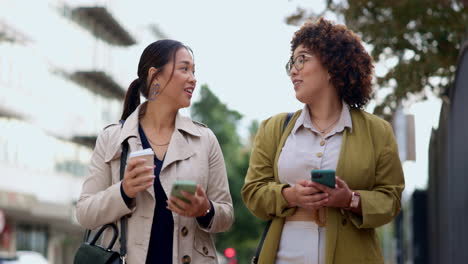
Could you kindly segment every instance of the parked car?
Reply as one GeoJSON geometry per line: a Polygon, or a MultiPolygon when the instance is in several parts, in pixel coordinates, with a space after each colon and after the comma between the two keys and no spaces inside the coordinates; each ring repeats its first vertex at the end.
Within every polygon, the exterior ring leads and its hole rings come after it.
{"type": "Polygon", "coordinates": [[[0,258],[0,264],[48,264],[47,260],[44,256],[37,252],[29,251],[17,251],[17,258],[13,260],[1,260],[0,258]]]}

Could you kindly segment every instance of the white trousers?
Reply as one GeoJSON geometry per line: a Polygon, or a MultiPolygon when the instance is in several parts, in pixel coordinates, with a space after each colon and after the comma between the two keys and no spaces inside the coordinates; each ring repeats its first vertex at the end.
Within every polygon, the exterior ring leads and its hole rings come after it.
{"type": "Polygon", "coordinates": [[[319,227],[314,221],[286,221],[284,225],[275,264],[325,264],[325,235],[326,231],[325,227],[319,227]]]}

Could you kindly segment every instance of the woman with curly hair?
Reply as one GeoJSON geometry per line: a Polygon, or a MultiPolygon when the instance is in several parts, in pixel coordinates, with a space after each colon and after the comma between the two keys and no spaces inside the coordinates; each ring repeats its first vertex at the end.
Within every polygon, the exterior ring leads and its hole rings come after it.
{"type": "Polygon", "coordinates": [[[365,50],[359,37],[343,25],[336,25],[322,18],[314,22],[306,22],[295,34],[291,42],[292,57],[285,66],[293,84],[296,97],[304,105],[303,109],[296,112],[291,117],[284,113],[276,115],[262,122],[255,139],[248,170],[242,192],[244,201],[251,212],[259,218],[271,221],[257,263],[339,264],[344,263],[384,263],[375,229],[391,221],[398,214],[401,204],[401,194],[404,188],[404,178],[392,127],[387,122],[361,109],[370,100],[373,69],[372,58],[365,50]],[[316,169],[336,170],[335,187],[333,188],[311,181],[311,171],[316,169]]]}

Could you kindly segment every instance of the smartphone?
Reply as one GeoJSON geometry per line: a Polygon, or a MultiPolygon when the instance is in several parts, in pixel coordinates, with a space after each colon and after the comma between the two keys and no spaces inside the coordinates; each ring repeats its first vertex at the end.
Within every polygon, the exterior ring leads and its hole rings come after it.
{"type": "Polygon", "coordinates": [[[331,188],[335,188],[335,170],[312,170],[311,173],[311,181],[322,184],[331,188]]]}
{"type": "Polygon", "coordinates": [[[195,194],[197,186],[197,183],[193,181],[187,180],[178,180],[173,184],[171,192],[171,196],[174,196],[182,200],[187,203],[192,203],[187,198],[182,195],[181,191],[184,191],[192,194],[193,195],[195,194]]]}

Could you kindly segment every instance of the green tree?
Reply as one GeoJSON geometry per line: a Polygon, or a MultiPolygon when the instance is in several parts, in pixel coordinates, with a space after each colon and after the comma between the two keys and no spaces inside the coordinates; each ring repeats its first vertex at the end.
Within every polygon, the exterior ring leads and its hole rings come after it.
{"type": "MultiPolygon", "coordinates": [[[[372,47],[372,56],[377,62],[392,59],[398,63],[385,74],[377,77],[377,85],[382,88],[388,88],[392,90],[375,109],[375,113],[388,117],[396,108],[401,100],[418,100],[425,99],[427,92],[431,92],[441,97],[445,95],[448,87],[453,84],[457,59],[462,42],[467,38],[468,12],[466,8],[467,2],[462,0],[398,0],[390,1],[368,0],[354,0],[340,1],[326,0],[327,8],[324,12],[333,12],[343,19],[345,24],[351,29],[360,35],[363,40],[372,47]]],[[[307,18],[314,19],[323,14],[315,14],[304,9],[300,8],[295,13],[286,18],[286,23],[298,25],[307,18]]]]}
{"type": "MultiPolygon", "coordinates": [[[[243,202],[240,191],[248,168],[250,155],[250,142],[245,146],[241,144],[241,141],[236,129],[238,124],[242,117],[237,111],[231,110],[216,97],[210,90],[207,85],[202,85],[201,90],[201,96],[199,101],[194,103],[192,107],[192,118],[207,125],[216,135],[222,149],[226,164],[231,195],[232,196],[235,215],[235,222],[233,226],[229,231],[222,233],[217,236],[216,243],[217,249],[222,252],[229,247],[236,248],[238,263],[248,263],[256,248],[260,236],[263,229],[263,224],[248,211],[243,202]]],[[[251,137],[255,134],[258,128],[258,122],[253,122],[249,130],[251,137]]]]}
{"type": "Polygon", "coordinates": [[[200,121],[208,126],[216,135],[222,149],[225,160],[234,162],[225,163],[229,172],[231,166],[236,164],[239,158],[239,150],[241,146],[240,137],[238,136],[236,128],[238,123],[241,119],[242,115],[236,111],[228,109],[226,105],[221,102],[210,90],[207,85],[202,85],[200,93],[201,97],[199,101],[193,104],[191,113],[194,120],[200,121]]]}

